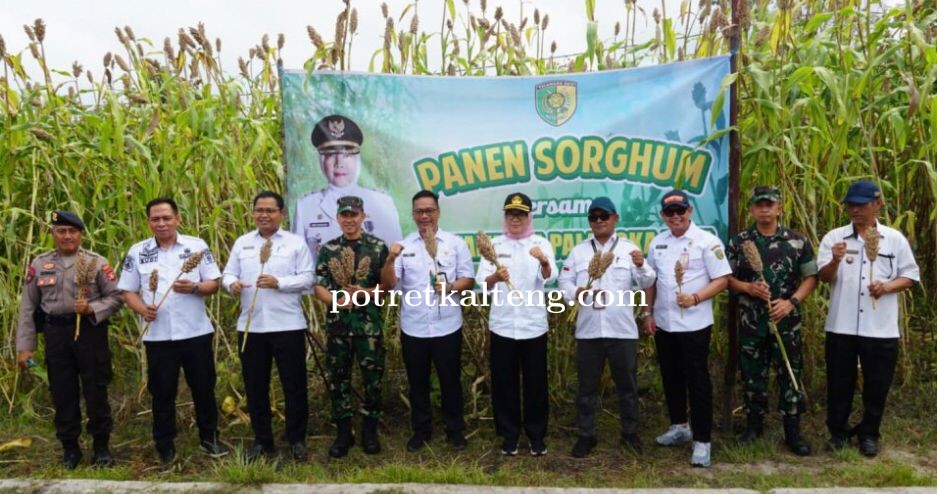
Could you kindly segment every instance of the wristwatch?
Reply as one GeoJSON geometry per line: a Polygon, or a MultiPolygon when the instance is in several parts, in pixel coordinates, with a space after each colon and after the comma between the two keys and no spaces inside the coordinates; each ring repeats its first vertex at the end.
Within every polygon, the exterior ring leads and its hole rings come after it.
{"type": "Polygon", "coordinates": [[[640,313],[638,317],[642,319],[645,319],[649,317],[653,316],[653,311],[647,310],[645,310],[640,313]]]}
{"type": "Polygon", "coordinates": [[[196,294],[198,291],[199,287],[199,283],[197,281],[193,286],[191,293],[192,294],[196,294]]]}
{"type": "Polygon", "coordinates": [[[791,296],[789,300],[792,304],[794,307],[798,307],[800,305],[801,301],[795,296],[791,296]]]}

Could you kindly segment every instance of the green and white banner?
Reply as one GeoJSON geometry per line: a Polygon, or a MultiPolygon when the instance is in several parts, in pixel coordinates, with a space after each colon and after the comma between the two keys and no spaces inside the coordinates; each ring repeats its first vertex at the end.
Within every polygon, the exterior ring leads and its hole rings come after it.
{"type": "Polygon", "coordinates": [[[527,77],[469,78],[383,75],[379,74],[287,71],[281,74],[288,192],[292,219],[300,221],[311,243],[324,242],[340,234],[335,218],[334,200],[345,193],[363,196],[369,220],[364,227],[391,243],[415,229],[410,213],[410,197],[421,188],[440,194],[441,228],[465,236],[475,254],[474,234],[478,231],[500,232],[503,219],[502,203],[511,192],[523,192],[533,199],[534,228],[550,240],[559,259],[590,234],[586,214],[591,198],[608,195],[616,204],[621,218],[619,230],[645,249],[654,235],[666,228],[658,214],[660,197],[675,186],[686,190],[693,200],[693,221],[726,239],[728,228],[728,132],[728,91],[722,87],[730,68],[728,55],[695,61],[593,73],[527,77]],[[333,117],[327,128],[336,138],[352,131],[346,119],[356,124],[362,137],[356,168],[343,175],[330,170],[312,143],[312,130],[324,117],[333,117]]]}

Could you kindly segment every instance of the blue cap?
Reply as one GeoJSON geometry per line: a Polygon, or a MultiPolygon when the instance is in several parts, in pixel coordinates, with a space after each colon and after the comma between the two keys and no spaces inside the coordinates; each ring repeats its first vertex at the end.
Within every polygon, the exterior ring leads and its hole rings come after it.
{"type": "Polygon", "coordinates": [[[599,210],[605,211],[613,214],[617,214],[617,211],[613,203],[610,198],[604,196],[593,199],[590,205],[588,211],[599,210]]]}
{"type": "Polygon", "coordinates": [[[881,198],[880,188],[874,183],[868,180],[862,179],[851,184],[843,201],[843,203],[847,203],[864,204],[881,198]]]}
{"type": "Polygon", "coordinates": [[[662,196],[660,204],[662,211],[671,207],[679,207],[686,208],[690,207],[689,199],[685,192],[678,189],[675,189],[668,192],[662,196]]]}
{"type": "Polygon", "coordinates": [[[58,210],[51,212],[50,224],[54,226],[71,226],[81,230],[85,230],[85,225],[77,215],[69,211],[58,210]]]}

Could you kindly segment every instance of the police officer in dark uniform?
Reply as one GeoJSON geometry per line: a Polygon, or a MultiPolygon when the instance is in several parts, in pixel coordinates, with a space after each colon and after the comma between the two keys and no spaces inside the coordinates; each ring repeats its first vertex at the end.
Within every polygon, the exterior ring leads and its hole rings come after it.
{"type": "Polygon", "coordinates": [[[94,465],[109,466],[115,463],[108,446],[112,425],[111,410],[108,401],[107,386],[112,379],[111,354],[108,345],[108,318],[121,308],[122,301],[114,272],[104,257],[80,247],[85,226],[78,216],[68,211],[54,211],[51,218],[52,232],[55,249],[35,258],[28,269],[22,294],[16,339],[18,365],[24,369],[32,365],[32,358],[37,347],[37,332],[43,332],[45,341],[45,357],[55,414],[56,435],[64,447],[63,466],[72,470],[80,463],[82,455],[78,440],[81,432],[80,394],[84,395],[88,418],[87,431],[94,439],[94,465]],[[78,296],[80,289],[76,281],[76,270],[79,262],[85,263],[93,277],[83,298],[78,296]],[[80,332],[76,330],[76,320],[81,317],[80,332]]]}

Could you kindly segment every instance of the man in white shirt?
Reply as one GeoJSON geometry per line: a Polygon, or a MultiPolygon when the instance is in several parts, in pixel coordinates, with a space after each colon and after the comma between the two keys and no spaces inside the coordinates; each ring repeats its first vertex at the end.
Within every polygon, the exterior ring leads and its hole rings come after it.
{"type": "Polygon", "coordinates": [[[920,281],[919,269],[907,240],[900,232],[876,221],[883,202],[879,187],[871,181],[859,180],[850,185],[843,203],[852,220],[851,224],[832,230],[823,237],[818,252],[819,280],[830,284],[830,301],[825,325],[826,335],[825,349],[828,386],[828,405],[827,424],[831,437],[827,445],[833,450],[845,447],[853,434],[858,435],[860,453],[872,458],[879,453],[878,441],[885,404],[897,361],[900,332],[898,324],[899,308],[898,294],[920,281]],[[863,374],[863,420],[851,429],[848,424],[857,378],[857,358],[863,374]],[[872,263],[866,250],[867,235],[871,228],[876,228],[879,236],[877,257],[872,263]]]}
{"type": "Polygon", "coordinates": [[[238,345],[251,423],[255,438],[254,443],[246,453],[247,462],[252,462],[263,456],[273,457],[275,453],[274,438],[271,423],[270,384],[272,363],[276,362],[285,402],[285,434],[294,461],[306,461],[305,445],[308,411],[305,334],[307,324],[302,305],[303,292],[312,289],[314,273],[310,253],[302,238],[280,228],[284,215],[284,198],[273,191],[262,191],[253,198],[253,219],[257,228],[236,240],[223,273],[223,286],[230,294],[240,297],[241,314],[237,323],[238,345]],[[270,257],[265,263],[261,263],[261,252],[270,241],[270,257]]]}
{"type": "Polygon", "coordinates": [[[507,196],[503,207],[504,217],[503,235],[491,240],[501,269],[484,258],[480,260],[475,282],[490,292],[496,292],[498,303],[491,303],[489,315],[491,376],[492,380],[492,403],[497,434],[503,438],[501,454],[513,456],[518,453],[518,439],[522,426],[527,436],[531,455],[540,456],[548,452],[545,442],[548,420],[547,331],[547,301],[543,286],[556,278],[556,267],[553,249],[548,240],[534,233],[530,198],[521,192],[507,196]],[[508,282],[522,297],[523,303],[513,303],[508,297],[508,282]],[[521,398],[521,380],[523,380],[523,402],[521,398]]]}
{"type": "Polygon", "coordinates": [[[170,198],[157,198],[146,204],[147,222],[154,236],[132,246],[125,258],[118,285],[126,303],[149,327],[143,338],[147,356],[147,383],[152,399],[153,437],[160,460],[165,464],[171,463],[175,456],[174,440],[176,435],[175,403],[180,369],[184,372],[194,402],[201,449],[213,457],[225,456],[229,450],[218,441],[218,413],[215,395],[216,375],[212,342],[214,329],[207,314],[203,298],[218,291],[221,273],[205,242],[199,238],[176,233],[180,220],[176,203],[170,198]],[[203,257],[195,269],[178,277],[187,259],[200,252],[203,257]],[[150,289],[150,279],[158,278],[155,291],[150,289]],[[162,305],[157,304],[169,292],[162,305]]]}
{"type": "Polygon", "coordinates": [[[731,271],[721,239],[697,227],[691,220],[693,210],[686,192],[674,189],[661,197],[661,215],[669,230],[653,238],[649,248],[648,262],[657,274],[657,285],[647,290],[648,302],[653,308],[643,314],[645,332],[654,336],[671,426],[668,431],[655,439],[658,444],[668,446],[694,441],[690,465],[708,468],[711,464],[712,389],[708,364],[709,350],[713,321],[712,298],[727,288],[731,271]],[[687,426],[687,399],[689,395],[690,419],[687,426]]]}
{"type": "Polygon", "coordinates": [[[430,399],[430,380],[431,366],[435,367],[439,381],[447,440],[454,449],[461,450],[468,446],[464,436],[463,401],[461,381],[462,313],[458,293],[472,289],[474,284],[472,260],[466,242],[454,234],[438,229],[440,210],[437,196],[430,191],[423,190],[415,194],[412,200],[412,212],[418,231],[408,235],[402,242],[391,245],[382,273],[382,286],[393,287],[403,292],[400,319],[402,352],[408,379],[413,434],[407,444],[408,451],[415,452],[422,448],[432,436],[432,413],[430,399]],[[437,255],[433,258],[427,248],[433,246],[423,240],[434,235],[437,255]]]}
{"type": "Polygon", "coordinates": [[[577,416],[578,438],[571,454],[578,459],[587,456],[597,444],[596,433],[596,414],[600,381],[607,359],[618,396],[621,445],[640,453],[641,445],[638,434],[639,410],[637,379],[637,347],[639,335],[632,304],[641,304],[644,297],[637,290],[653,287],[656,276],[654,270],[646,263],[640,248],[625,238],[616,235],[615,228],[619,220],[616,207],[608,197],[598,197],[591,202],[588,212],[588,220],[593,236],[576,246],[567,257],[559,277],[559,287],[564,293],[565,298],[582,304],[577,315],[576,330],[578,387],[577,400],[577,416]],[[615,257],[607,270],[587,288],[590,277],[588,269],[591,258],[612,251],[615,257]]]}

